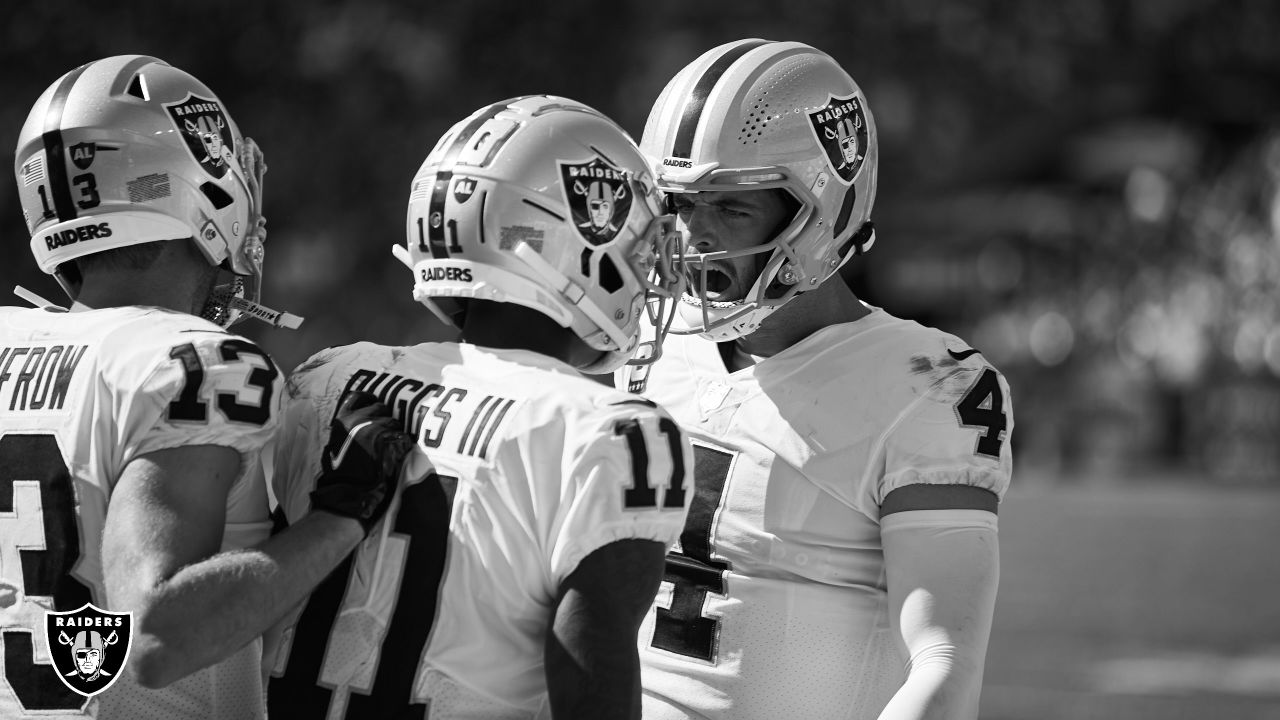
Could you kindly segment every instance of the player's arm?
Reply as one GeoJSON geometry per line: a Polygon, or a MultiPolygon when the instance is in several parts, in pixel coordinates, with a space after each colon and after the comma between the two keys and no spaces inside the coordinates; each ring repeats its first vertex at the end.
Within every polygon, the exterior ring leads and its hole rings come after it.
{"type": "Polygon", "coordinates": [[[996,515],[997,497],[988,490],[966,485],[907,485],[888,493],[882,507],[881,532],[887,578],[891,624],[909,657],[907,679],[880,715],[880,720],[977,719],[980,690],[999,577],[999,559],[996,515]]]}
{"type": "Polygon", "coordinates": [[[109,601],[114,609],[133,610],[136,625],[130,664],[141,685],[159,688],[226,657],[261,634],[311,591],[360,541],[385,508],[393,491],[400,461],[413,442],[397,430],[385,407],[342,403],[326,453],[339,450],[336,460],[325,467],[312,500],[317,510],[255,547],[220,553],[227,493],[239,472],[240,453],[228,447],[208,445],[171,448],[142,455],[127,465],[111,497],[103,540],[103,558],[109,601]]]}
{"type": "Polygon", "coordinates": [[[664,570],[665,544],[651,540],[630,539],[614,541],[591,552],[562,583],[547,632],[545,658],[550,704],[554,718],[639,718],[641,712],[639,662],[636,645],[638,629],[655,596],[664,570]]]}
{"type": "Polygon", "coordinates": [[[900,417],[886,438],[884,457],[886,491],[878,506],[892,626],[909,659],[907,679],[880,716],[881,720],[976,719],[999,576],[997,517],[998,499],[1008,486],[1012,464],[1010,437],[1013,427],[1011,396],[1006,380],[977,353],[948,351],[949,357],[961,361],[900,417]]]}

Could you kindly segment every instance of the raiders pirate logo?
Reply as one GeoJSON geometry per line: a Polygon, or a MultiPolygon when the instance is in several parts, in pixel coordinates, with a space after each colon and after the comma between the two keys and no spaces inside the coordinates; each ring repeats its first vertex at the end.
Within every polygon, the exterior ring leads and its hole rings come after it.
{"type": "Polygon", "coordinates": [[[829,96],[826,105],[808,114],[818,144],[824,148],[830,164],[843,184],[851,184],[857,176],[864,162],[868,141],[867,121],[860,96],[852,95],[844,98],[829,96]]]}
{"type": "Polygon", "coordinates": [[[567,202],[572,212],[572,221],[584,239],[593,246],[605,245],[614,239],[628,218],[633,198],[627,173],[613,166],[599,156],[587,162],[579,163],[559,162],[562,182],[567,202]]]}
{"type": "Polygon", "coordinates": [[[216,101],[189,94],[187,99],[179,103],[164,105],[192,155],[205,171],[215,178],[222,178],[228,170],[228,162],[234,152],[234,140],[231,128],[221,107],[216,101]]]}
{"type": "Polygon", "coordinates": [[[102,610],[91,604],[87,604],[74,611],[45,613],[46,639],[53,665],[61,681],[71,690],[87,697],[91,697],[104,691],[114,683],[121,673],[131,648],[132,612],[116,613],[102,610]]]}

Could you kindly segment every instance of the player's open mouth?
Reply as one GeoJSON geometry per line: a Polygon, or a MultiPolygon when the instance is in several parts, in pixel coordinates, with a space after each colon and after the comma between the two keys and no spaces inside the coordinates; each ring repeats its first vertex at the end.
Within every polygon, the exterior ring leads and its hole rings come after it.
{"type": "Polygon", "coordinates": [[[721,295],[730,289],[733,283],[729,275],[712,267],[707,267],[705,273],[698,271],[691,272],[690,283],[695,289],[706,294],[708,299],[719,300],[721,295]]]}

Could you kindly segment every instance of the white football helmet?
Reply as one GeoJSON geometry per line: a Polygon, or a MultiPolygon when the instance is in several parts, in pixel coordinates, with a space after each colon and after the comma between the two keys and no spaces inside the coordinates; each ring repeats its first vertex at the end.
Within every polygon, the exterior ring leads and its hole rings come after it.
{"type": "Polygon", "coordinates": [[[527,96],[496,103],[477,111],[451,128],[431,151],[412,182],[407,219],[407,261],[415,276],[414,297],[447,322],[452,322],[433,298],[474,298],[520,304],[547,315],[602,353],[597,362],[578,368],[589,373],[608,373],[630,360],[637,349],[642,309],[648,309],[659,334],[643,363],[656,358],[684,281],[677,264],[681,242],[644,158],[628,135],[611,120],[586,105],[558,96],[527,96]]]}
{"type": "Polygon", "coordinates": [[[60,77],[35,103],[20,133],[15,156],[15,175],[33,252],[40,269],[55,276],[73,300],[75,290],[64,263],[97,252],[154,241],[193,238],[209,262],[236,275],[235,282],[217,291],[204,316],[227,327],[244,313],[280,325],[294,327],[301,319],[257,305],[262,276],[264,225],[261,209],[262,176],[266,168],[260,148],[241,133],[215,94],[195,77],[151,56],[125,55],[90,62],[60,77]]]}
{"type": "Polygon", "coordinates": [[[851,256],[869,249],[875,238],[869,218],[876,190],[878,153],[875,123],[859,86],[830,56],[806,44],[749,39],[717,46],[688,65],[668,83],[650,113],[640,146],[655,168],[659,186],[670,194],[779,188],[788,191],[801,206],[789,224],[769,242],[747,249],[685,255],[686,271],[703,275],[683,296],[673,334],[699,334],[719,342],[751,334],[769,314],[798,294],[816,287],[836,272],[851,256]],[[710,300],[704,291],[708,262],[769,252],[764,269],[744,299],[730,302],[710,300]]]}

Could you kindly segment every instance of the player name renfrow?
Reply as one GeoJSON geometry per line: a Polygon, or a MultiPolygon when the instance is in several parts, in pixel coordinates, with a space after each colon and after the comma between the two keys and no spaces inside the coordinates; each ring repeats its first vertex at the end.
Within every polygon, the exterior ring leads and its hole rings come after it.
{"type": "Polygon", "coordinates": [[[515,404],[515,400],[489,394],[482,396],[465,388],[453,388],[408,377],[360,368],[349,380],[343,392],[355,390],[372,393],[391,409],[393,416],[404,423],[404,430],[417,438],[422,445],[431,448],[439,448],[484,459],[495,435],[515,404]]]}
{"type": "Polygon", "coordinates": [[[53,618],[56,627],[123,627],[123,617],[74,617],[56,616],[53,618]]]}
{"type": "Polygon", "coordinates": [[[35,345],[0,348],[0,407],[6,392],[9,396],[8,411],[43,410],[62,410],[65,402],[69,385],[88,345],[35,345]]]}

